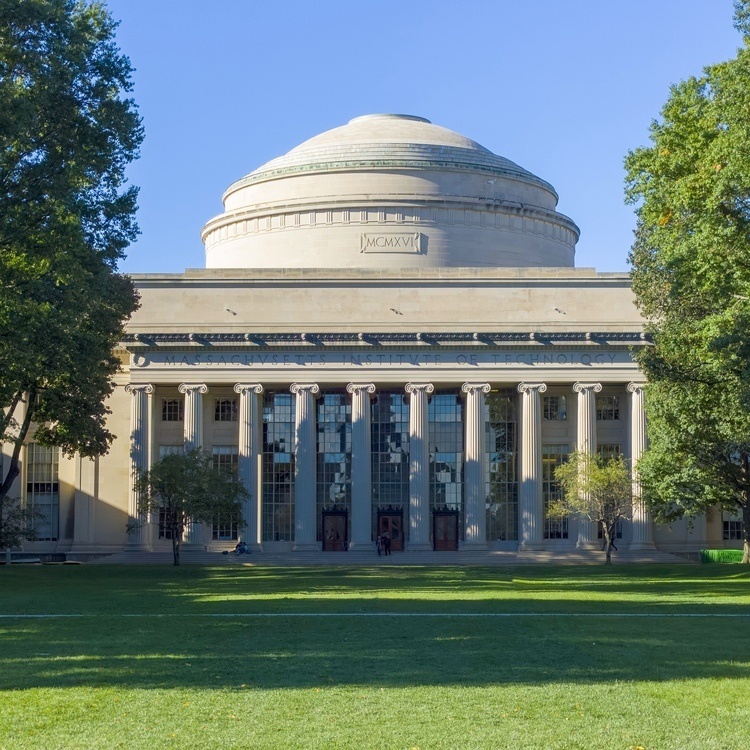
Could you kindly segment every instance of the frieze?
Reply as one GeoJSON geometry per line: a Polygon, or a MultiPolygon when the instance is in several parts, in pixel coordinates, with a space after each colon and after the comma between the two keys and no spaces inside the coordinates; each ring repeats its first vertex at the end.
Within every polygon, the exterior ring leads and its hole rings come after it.
{"type": "Polygon", "coordinates": [[[581,366],[603,368],[634,364],[628,351],[593,351],[577,350],[555,351],[465,351],[438,352],[388,352],[336,351],[303,353],[294,351],[253,353],[249,352],[137,352],[132,354],[131,363],[132,368],[189,368],[198,370],[211,369],[297,369],[304,368],[327,369],[374,370],[390,368],[411,369],[427,368],[432,369],[451,368],[484,369],[527,367],[532,368],[581,366]]]}

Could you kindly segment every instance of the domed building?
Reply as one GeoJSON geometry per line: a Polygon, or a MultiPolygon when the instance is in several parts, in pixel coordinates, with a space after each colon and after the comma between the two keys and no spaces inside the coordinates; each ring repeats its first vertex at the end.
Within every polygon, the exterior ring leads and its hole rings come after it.
{"type": "MultiPolygon", "coordinates": [[[[167,454],[198,446],[213,454],[216,465],[235,468],[250,492],[243,529],[217,518],[213,526],[193,526],[185,542],[208,555],[232,547],[240,537],[257,553],[296,555],[335,552],[373,556],[377,537],[388,536],[393,552],[422,553],[537,555],[544,552],[600,549],[599,530],[582,519],[551,520],[546,508],[559,496],[553,470],[576,448],[637,459],[645,445],[644,380],[631,351],[646,344],[627,273],[599,273],[573,265],[578,226],[556,210],[558,195],[548,182],[464,136],[411,115],[367,115],[315,137],[235,181],[223,195],[223,212],[203,226],[207,268],[176,274],[135,276],[143,303],[130,322],[119,352],[124,366],[111,401],[111,429],[118,437],[108,455],[94,461],[28,454],[24,476],[49,476],[51,524],[34,549],[64,552],[70,557],[115,553],[157,555],[172,543],[159,517],[147,518],[139,531],[128,534],[125,525],[138,515],[132,475],[167,454]]],[[[656,530],[636,494],[633,517],[619,528],[618,553],[638,555],[722,545],[728,521],[718,518],[656,530]]]]}

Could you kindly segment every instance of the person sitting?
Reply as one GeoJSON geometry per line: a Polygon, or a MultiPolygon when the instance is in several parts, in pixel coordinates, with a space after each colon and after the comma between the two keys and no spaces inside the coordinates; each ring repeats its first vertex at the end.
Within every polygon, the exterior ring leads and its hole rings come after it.
{"type": "Polygon", "coordinates": [[[249,554],[249,550],[245,541],[238,541],[234,551],[236,555],[245,554],[249,554]]]}

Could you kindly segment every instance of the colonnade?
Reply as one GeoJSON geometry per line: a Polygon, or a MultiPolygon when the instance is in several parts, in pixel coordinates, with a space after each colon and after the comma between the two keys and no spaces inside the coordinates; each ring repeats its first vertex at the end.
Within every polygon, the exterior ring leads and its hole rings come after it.
{"type": "MultiPolygon", "coordinates": [[[[519,550],[534,550],[543,548],[544,510],[542,488],[541,395],[548,389],[544,382],[522,382],[516,387],[521,396],[519,482],[519,550]]],[[[492,388],[488,382],[465,382],[460,389],[466,400],[464,426],[464,548],[486,549],[486,483],[485,448],[486,396],[492,388]]],[[[316,426],[315,397],[321,392],[317,383],[293,383],[289,389],[295,397],[294,451],[295,455],[295,549],[316,549],[316,426]]],[[[429,421],[428,402],[435,385],[428,382],[408,382],[404,388],[409,397],[409,550],[430,549],[429,421]]],[[[371,398],[377,391],[374,383],[350,383],[345,387],[352,399],[351,512],[351,548],[372,546],[371,481],[371,398]]],[[[250,547],[260,547],[261,538],[262,383],[236,383],[233,390],[238,394],[238,472],[250,495],[244,509],[245,530],[243,535],[250,547]]],[[[148,467],[153,445],[153,384],[132,384],[125,387],[131,395],[131,472],[133,477],[148,467]]],[[[572,386],[577,395],[577,449],[594,452],[596,448],[596,394],[602,390],[602,384],[577,382],[572,386]]],[[[181,383],[178,391],[184,395],[184,443],[187,449],[203,446],[203,396],[209,391],[206,383],[181,383]]],[[[643,384],[629,383],[626,388],[630,394],[630,457],[634,463],[641,457],[646,441],[643,384]]],[[[638,478],[633,479],[632,549],[653,548],[651,519],[641,500],[638,478]]],[[[579,532],[578,546],[596,544],[596,528],[585,522],[579,532]]],[[[131,533],[129,547],[142,548],[150,546],[144,530],[131,533]]],[[[129,517],[138,519],[138,494],[134,486],[130,490],[129,517]]]]}

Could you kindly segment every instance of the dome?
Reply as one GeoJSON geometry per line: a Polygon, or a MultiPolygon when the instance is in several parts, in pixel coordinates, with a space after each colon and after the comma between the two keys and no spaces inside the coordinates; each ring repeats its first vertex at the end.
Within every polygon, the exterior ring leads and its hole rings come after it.
{"type": "Polygon", "coordinates": [[[551,185],[506,158],[498,156],[471,139],[414,115],[381,114],[363,116],[309,139],[282,156],[272,160],[231,185],[223,196],[224,212],[207,223],[202,232],[208,267],[381,268],[462,266],[572,266],[578,230],[572,221],[555,210],[558,196],[551,185]]]}

